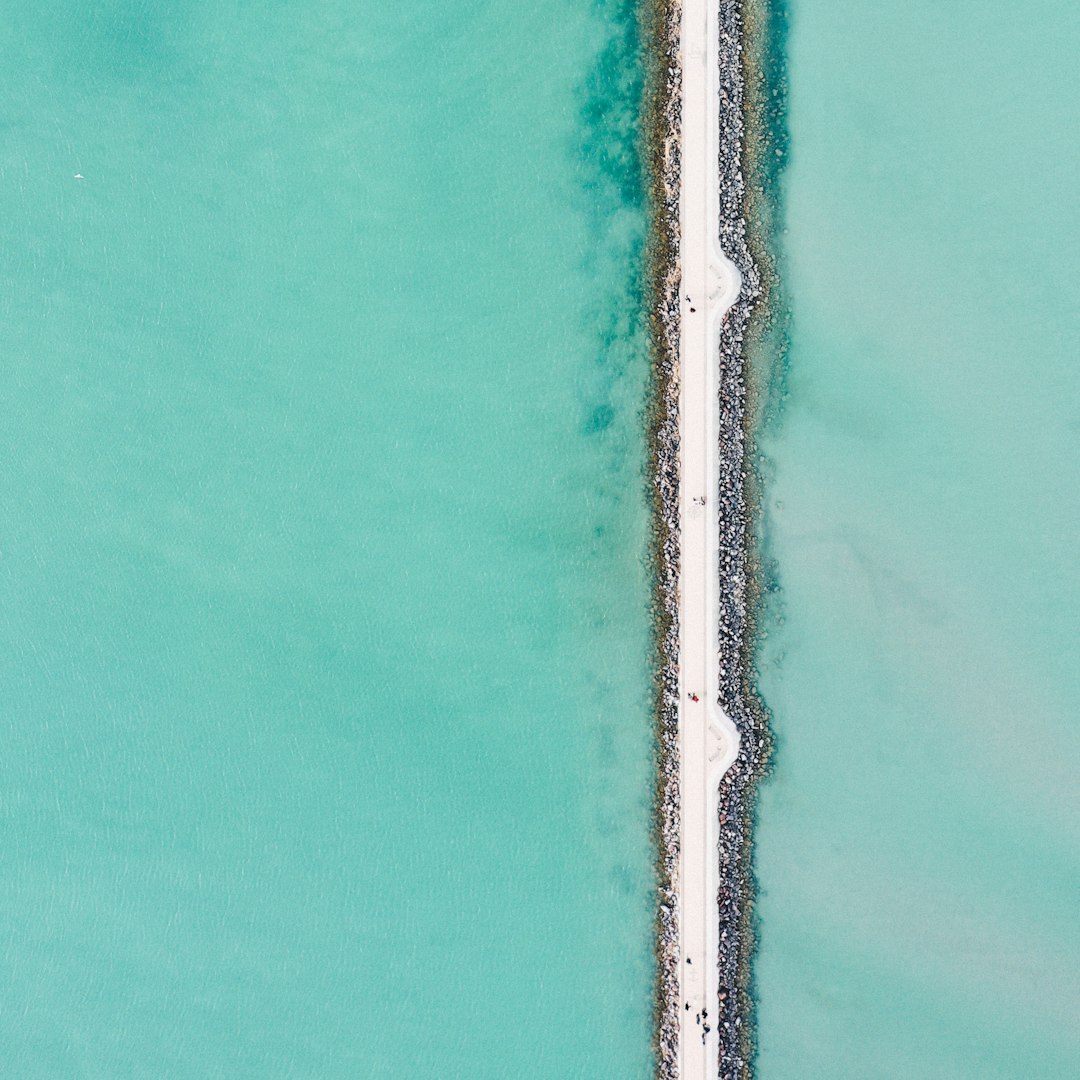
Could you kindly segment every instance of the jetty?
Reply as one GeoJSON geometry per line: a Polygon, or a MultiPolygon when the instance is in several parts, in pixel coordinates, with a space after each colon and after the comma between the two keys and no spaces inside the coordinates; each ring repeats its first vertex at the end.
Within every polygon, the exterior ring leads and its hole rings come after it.
{"type": "MultiPolygon", "coordinates": [[[[721,477],[721,459],[743,448],[722,448],[720,355],[723,324],[740,294],[743,276],[721,248],[721,192],[727,185],[721,178],[721,31],[718,0],[683,0],[681,34],[681,89],[679,222],[681,270],[679,355],[679,574],[678,578],[679,652],[679,858],[677,884],[680,964],[679,1076],[684,1080],[715,1080],[739,1054],[739,1032],[725,1028],[723,1001],[733,989],[722,974],[721,952],[738,948],[721,925],[720,896],[732,883],[721,881],[721,787],[724,776],[739,756],[740,732],[726,710],[720,676],[721,591],[737,587],[722,556],[721,520],[732,508],[722,489],[731,476],[721,477]]],[[[738,160],[725,163],[737,172],[738,160]]]]}

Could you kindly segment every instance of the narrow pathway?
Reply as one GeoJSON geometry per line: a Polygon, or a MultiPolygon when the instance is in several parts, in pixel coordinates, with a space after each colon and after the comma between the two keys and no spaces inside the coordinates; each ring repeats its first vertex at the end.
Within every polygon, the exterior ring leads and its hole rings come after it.
{"type": "Polygon", "coordinates": [[[718,58],[716,5],[725,0],[683,0],[682,53],[683,87],[681,183],[682,316],[680,350],[680,672],[681,848],[679,889],[681,945],[680,1076],[683,1080],[716,1080],[718,1069],[716,1022],[718,1011],[719,781],[738,751],[738,731],[718,706],[717,634],[719,585],[717,479],[718,404],[717,399],[718,332],[722,318],[739,293],[739,274],[719,250],[717,198],[718,154],[718,58]]]}

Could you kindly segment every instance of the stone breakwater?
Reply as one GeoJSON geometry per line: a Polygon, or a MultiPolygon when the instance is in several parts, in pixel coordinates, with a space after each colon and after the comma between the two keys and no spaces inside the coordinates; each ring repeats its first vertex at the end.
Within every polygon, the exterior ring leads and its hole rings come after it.
{"type": "MultiPolygon", "coordinates": [[[[746,171],[756,173],[755,147],[747,148],[745,119],[747,70],[744,30],[745,0],[719,0],[719,235],[722,249],[742,274],[742,290],[721,327],[718,355],[719,428],[717,505],[720,535],[720,603],[718,633],[719,703],[741,733],[740,753],[721,781],[718,909],[720,926],[718,1030],[720,1078],[749,1078],[753,1049],[753,1005],[750,994],[750,961],[753,949],[751,839],[754,787],[768,759],[769,735],[764,713],[750,687],[752,616],[756,587],[749,523],[752,475],[747,458],[748,379],[747,340],[752,318],[765,290],[748,239],[746,171]]],[[[679,917],[676,888],[680,850],[678,718],[679,430],[678,426],[680,305],[679,224],[681,69],[680,51],[681,5],[675,0],[655,0],[647,5],[645,36],[652,60],[645,113],[647,157],[653,196],[653,221],[649,248],[653,377],[649,424],[652,464],[654,607],[657,653],[655,720],[658,761],[654,818],[657,837],[658,896],[656,938],[655,1037],[656,1076],[662,1080],[674,1080],[679,1074],[679,917]]]]}
{"type": "Polygon", "coordinates": [[[720,1038],[719,1075],[726,1080],[750,1077],[753,1067],[753,1008],[750,965],[754,946],[752,844],[755,785],[766,768],[771,746],[767,718],[752,683],[754,616],[759,585],[751,520],[756,511],[751,493],[757,489],[748,451],[752,393],[748,342],[768,315],[772,265],[753,256],[764,249],[765,237],[751,233],[761,216],[750,211],[756,193],[760,195],[765,143],[747,137],[747,116],[760,116],[765,91],[759,59],[766,16],[764,3],[753,0],[719,0],[719,233],[722,250],[740,271],[743,289],[721,326],[719,345],[718,505],[720,536],[720,604],[718,627],[719,704],[740,731],[739,755],[721,779],[719,810],[720,889],[718,899],[720,925],[718,1029],[720,1038]]]}
{"type": "Polygon", "coordinates": [[[678,1076],[680,956],[677,883],[680,849],[678,717],[679,433],[679,396],[680,278],[679,209],[681,79],[680,46],[681,6],[678,0],[644,0],[642,36],[648,61],[644,116],[646,159],[652,208],[648,252],[652,378],[648,417],[651,464],[652,537],[651,552],[654,576],[653,621],[655,639],[654,724],[657,753],[654,824],[657,859],[657,905],[655,942],[654,1043],[656,1074],[660,1080],[674,1080],[678,1076]]]}

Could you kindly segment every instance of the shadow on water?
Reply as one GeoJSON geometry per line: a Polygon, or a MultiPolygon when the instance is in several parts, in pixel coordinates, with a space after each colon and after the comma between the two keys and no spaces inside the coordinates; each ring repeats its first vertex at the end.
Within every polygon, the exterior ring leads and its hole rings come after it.
{"type": "Polygon", "coordinates": [[[20,27],[25,44],[39,54],[50,69],[49,78],[100,88],[110,85],[136,85],[148,80],[156,83],[188,75],[191,61],[188,46],[192,27],[204,21],[203,0],[180,0],[164,4],[153,0],[110,0],[89,4],[74,4],[61,0],[46,0],[27,6],[20,27]]]}
{"type": "Polygon", "coordinates": [[[585,165],[585,188],[597,201],[599,211],[611,213],[623,208],[642,209],[644,201],[645,186],[639,142],[644,72],[637,0],[596,0],[594,8],[611,28],[607,42],[600,51],[580,89],[581,103],[579,113],[581,123],[580,156],[585,165]]]}
{"type": "Polygon", "coordinates": [[[783,180],[791,149],[787,112],[787,44],[791,17],[786,0],[754,0],[746,5],[745,21],[747,46],[744,167],[747,175],[747,216],[749,245],[762,277],[763,296],[750,322],[747,354],[752,394],[749,419],[752,432],[762,432],[779,421],[786,385],[787,341],[790,312],[784,290],[784,260],[785,196],[783,180]]]}
{"type": "Polygon", "coordinates": [[[644,72],[637,0],[595,0],[593,10],[606,27],[606,38],[578,89],[578,135],[573,151],[580,168],[580,207],[586,219],[590,241],[584,265],[588,278],[605,284],[584,305],[589,332],[596,335],[595,365],[583,388],[581,432],[610,441],[610,452],[621,458],[629,451],[645,463],[641,445],[641,419],[647,348],[643,258],[646,229],[646,187],[641,145],[641,118],[644,72]]]}
{"type": "Polygon", "coordinates": [[[748,643],[748,687],[756,698],[761,638],[782,620],[782,612],[778,568],[769,554],[767,493],[773,477],[772,463],[760,445],[765,436],[774,434],[783,422],[785,401],[788,394],[788,360],[791,312],[784,271],[785,192],[784,175],[792,151],[787,110],[788,87],[787,58],[790,12],[787,0],[753,0],[746,8],[747,71],[745,168],[747,177],[748,242],[762,278],[762,296],[749,321],[746,340],[748,458],[751,466],[747,473],[752,576],[755,584],[752,612],[753,632],[748,643]]]}
{"type": "MultiPolygon", "coordinates": [[[[768,704],[758,692],[761,647],[770,629],[783,619],[778,570],[768,551],[766,494],[770,487],[773,467],[761,448],[761,439],[782,424],[787,377],[790,305],[784,290],[784,173],[791,151],[787,106],[788,87],[787,60],[790,12],[787,0],[747,0],[743,9],[744,73],[745,82],[743,167],[746,183],[747,244],[760,275],[761,295],[752,312],[746,331],[744,359],[747,393],[745,417],[747,465],[745,472],[747,520],[747,629],[743,643],[743,691],[764,742],[758,782],[763,782],[775,766],[776,747],[768,704]]],[[[755,956],[762,932],[753,900],[759,889],[754,864],[753,844],[757,825],[757,795],[751,797],[749,811],[750,841],[746,868],[750,915],[743,970],[749,1022],[744,1030],[746,1075],[754,1075],[757,1062],[755,956]]]]}

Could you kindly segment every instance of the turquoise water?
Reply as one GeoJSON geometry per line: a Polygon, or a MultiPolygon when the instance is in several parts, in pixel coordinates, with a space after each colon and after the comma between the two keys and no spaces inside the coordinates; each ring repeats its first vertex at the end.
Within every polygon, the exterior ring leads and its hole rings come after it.
{"type": "Polygon", "coordinates": [[[4,361],[5,476],[0,489],[2,724],[0,823],[3,1072],[24,1077],[609,1078],[649,1075],[652,965],[649,652],[642,402],[647,368],[635,277],[645,216],[634,146],[640,71],[631,10],[619,2],[276,0],[271,4],[47,1],[25,7],[1,40],[0,336],[4,361]]]}
{"type": "Polygon", "coordinates": [[[783,416],[763,437],[771,465],[766,533],[782,592],[760,655],[761,685],[778,733],[774,776],[762,790],[757,855],[761,949],[757,965],[761,1080],[827,1078],[1071,1078],[1080,1075],[1080,771],[1076,751],[1080,693],[1080,576],[1075,555],[1080,523],[1080,366],[1077,362],[1080,213],[1075,195],[1080,153],[1074,130],[1080,83],[1080,9],[1062,0],[944,4],[921,0],[855,5],[792,0],[788,61],[791,152],[785,178],[784,270],[792,339],[783,416]]]}

